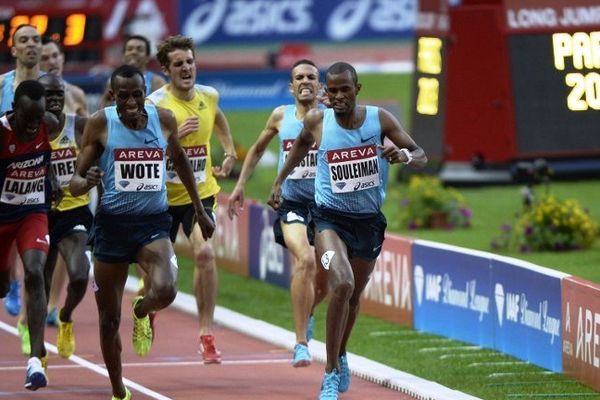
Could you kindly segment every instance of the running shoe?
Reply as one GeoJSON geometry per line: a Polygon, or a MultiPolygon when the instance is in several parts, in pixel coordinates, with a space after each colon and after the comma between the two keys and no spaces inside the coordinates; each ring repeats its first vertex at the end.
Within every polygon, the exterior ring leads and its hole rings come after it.
{"type": "Polygon", "coordinates": [[[338,400],[338,390],[340,382],[340,376],[334,368],[330,373],[325,372],[318,400],[338,400]]]}
{"type": "Polygon", "coordinates": [[[132,394],[127,387],[126,389],[125,387],[126,393],[125,397],[121,398],[115,397],[117,396],[112,396],[112,399],[110,400],[131,400],[132,398],[132,394]]]}
{"type": "Polygon", "coordinates": [[[59,355],[63,358],[68,358],[74,353],[75,349],[75,338],[73,332],[73,322],[63,322],[59,316],[58,321],[57,348],[59,355]]]}
{"type": "Polygon", "coordinates": [[[49,326],[53,327],[57,327],[59,326],[58,321],[58,311],[56,307],[53,307],[48,313],[46,320],[46,324],[49,326]]]}
{"type": "Polygon", "coordinates": [[[37,357],[33,357],[28,360],[26,374],[26,378],[24,386],[26,389],[34,391],[40,388],[47,386],[48,380],[44,371],[41,360],[37,357]]]}
{"type": "Polygon", "coordinates": [[[17,323],[17,328],[21,341],[21,348],[23,355],[29,356],[31,352],[31,344],[30,339],[29,330],[27,325],[22,323],[23,322],[19,319],[17,323]]]}
{"type": "Polygon", "coordinates": [[[313,336],[314,325],[315,321],[314,314],[311,314],[308,320],[306,332],[306,339],[308,343],[312,338],[313,336]]]}
{"type": "Polygon", "coordinates": [[[43,368],[46,375],[47,375],[48,357],[47,353],[46,356],[40,358],[41,363],[42,367],[43,368]]]}
{"type": "Polygon", "coordinates": [[[340,369],[339,375],[340,381],[338,391],[341,393],[346,392],[349,388],[351,379],[351,375],[347,359],[346,352],[340,356],[338,361],[340,369]]]}
{"type": "Polygon", "coordinates": [[[214,342],[214,336],[209,334],[210,335],[200,335],[200,341],[199,352],[202,356],[204,364],[221,364],[221,352],[216,349],[214,342]]]}
{"type": "Polygon", "coordinates": [[[294,348],[294,352],[292,364],[294,368],[305,367],[310,365],[312,359],[307,345],[301,343],[297,343],[294,348]]]}
{"type": "Polygon", "coordinates": [[[20,312],[21,308],[20,280],[11,280],[10,283],[9,290],[4,300],[4,305],[7,313],[13,316],[18,316],[20,312]]]}
{"type": "Polygon", "coordinates": [[[147,314],[145,317],[139,318],[135,315],[135,308],[137,303],[144,297],[139,296],[134,298],[132,306],[133,312],[133,319],[134,325],[133,330],[132,341],[135,353],[139,356],[142,357],[148,354],[151,348],[153,335],[149,317],[147,314]]]}

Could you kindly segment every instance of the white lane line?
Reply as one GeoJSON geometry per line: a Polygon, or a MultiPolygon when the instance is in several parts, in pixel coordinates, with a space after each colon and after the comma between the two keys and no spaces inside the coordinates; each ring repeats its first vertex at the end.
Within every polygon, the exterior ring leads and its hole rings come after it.
{"type": "MultiPolygon", "coordinates": [[[[210,367],[201,361],[175,361],[171,362],[151,362],[129,363],[122,363],[123,368],[130,367],[179,367],[183,366],[210,367]]],[[[221,365],[247,365],[270,364],[274,364],[278,363],[285,364],[291,364],[291,361],[286,359],[261,359],[259,360],[231,360],[229,361],[223,360],[221,365]]],[[[48,365],[49,370],[68,369],[75,369],[86,368],[81,365],[66,364],[64,365],[48,365]]],[[[0,367],[0,372],[5,371],[22,371],[24,367],[22,366],[8,366],[6,367],[0,367]]],[[[104,364],[93,364],[100,368],[104,368],[104,364]]]]}
{"type": "Polygon", "coordinates": [[[444,359],[460,358],[458,359],[466,358],[489,357],[506,357],[506,354],[498,353],[494,353],[487,351],[483,352],[463,353],[454,353],[441,355],[439,358],[443,360],[444,359]]]}
{"type": "Polygon", "coordinates": [[[457,350],[468,351],[474,351],[481,350],[483,349],[479,346],[470,346],[466,345],[468,346],[454,346],[436,347],[422,348],[418,350],[419,352],[424,353],[444,352],[457,350]]]}
{"type": "MultiPolygon", "coordinates": [[[[172,400],[172,399],[150,389],[126,378],[123,378],[124,384],[128,387],[146,395],[154,399],[161,400],[172,400]]],[[[71,361],[102,376],[108,377],[108,372],[106,369],[88,361],[73,354],[69,359],[71,361]]],[[[0,320],[0,329],[15,336],[18,336],[18,330],[0,320]]],[[[57,347],[45,341],[46,350],[58,355],[57,347]]]]}
{"type": "Polygon", "coordinates": [[[513,376],[532,375],[551,375],[555,373],[551,371],[518,371],[516,372],[509,372],[493,373],[488,375],[488,378],[496,378],[513,376]]]}
{"type": "Polygon", "coordinates": [[[509,366],[520,365],[524,365],[528,364],[527,362],[523,361],[502,361],[500,362],[476,362],[468,364],[467,367],[496,366],[509,366]]]}

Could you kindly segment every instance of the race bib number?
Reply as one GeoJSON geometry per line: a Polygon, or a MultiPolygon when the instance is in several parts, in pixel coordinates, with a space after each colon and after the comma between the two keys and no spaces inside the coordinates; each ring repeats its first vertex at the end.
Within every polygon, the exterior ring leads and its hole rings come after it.
{"type": "MultiPolygon", "coordinates": [[[[311,148],[308,153],[305,157],[292,172],[288,175],[288,179],[314,179],[316,175],[317,160],[318,150],[315,143],[311,148]]],[[[295,139],[287,139],[283,141],[283,157],[284,163],[287,158],[289,154],[289,152],[293,145],[295,139]]]]}
{"type": "Polygon", "coordinates": [[[115,184],[116,190],[126,192],[148,192],[161,191],[163,188],[164,153],[162,149],[135,148],[133,149],[114,149],[114,161],[115,184]]]}
{"type": "Polygon", "coordinates": [[[53,150],[51,158],[51,165],[60,186],[64,188],[69,186],[69,183],[75,171],[75,168],[77,156],[76,150],[73,146],[68,148],[64,148],[53,150]]]}
{"type": "MultiPolygon", "coordinates": [[[[187,155],[191,165],[194,177],[196,183],[202,183],[206,181],[207,145],[199,145],[201,146],[185,147],[184,149],[187,155]]],[[[167,159],[167,182],[181,184],[182,182],[174,169],[172,160],[167,159]]]]}
{"type": "Polygon", "coordinates": [[[1,202],[14,205],[36,205],[45,203],[45,179],[47,172],[46,166],[40,166],[29,168],[21,169],[12,165],[31,162],[34,160],[29,160],[22,162],[16,162],[8,166],[5,180],[0,199],[1,202]]]}
{"type": "Polygon", "coordinates": [[[328,163],[331,187],[333,193],[347,193],[369,189],[380,185],[379,168],[379,161],[377,153],[377,149],[375,145],[343,149],[331,150],[327,152],[328,163]]]}

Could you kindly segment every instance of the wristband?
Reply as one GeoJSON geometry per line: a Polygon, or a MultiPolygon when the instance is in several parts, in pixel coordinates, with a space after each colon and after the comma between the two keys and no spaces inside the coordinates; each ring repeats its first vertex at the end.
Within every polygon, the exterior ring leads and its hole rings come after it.
{"type": "Polygon", "coordinates": [[[224,158],[230,157],[234,159],[234,160],[238,160],[238,159],[237,155],[225,152],[224,154],[224,158]]]}
{"type": "Polygon", "coordinates": [[[410,164],[413,159],[413,157],[410,151],[406,148],[402,148],[398,150],[403,153],[406,156],[407,160],[403,162],[403,163],[407,165],[410,164]]]}

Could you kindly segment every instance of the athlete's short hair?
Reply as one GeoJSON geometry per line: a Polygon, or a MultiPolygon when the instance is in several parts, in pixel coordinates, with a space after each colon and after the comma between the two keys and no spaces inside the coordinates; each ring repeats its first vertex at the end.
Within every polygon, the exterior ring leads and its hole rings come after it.
{"type": "Polygon", "coordinates": [[[346,71],[350,71],[353,81],[355,84],[359,82],[358,81],[357,73],[354,67],[348,63],[344,62],[336,62],[327,69],[327,74],[329,75],[330,74],[335,75],[340,74],[346,71]]]}
{"type": "Polygon", "coordinates": [[[175,36],[171,36],[161,42],[157,46],[157,52],[156,56],[161,66],[165,68],[169,67],[169,53],[175,50],[191,50],[194,56],[194,42],[190,37],[186,37],[181,35],[177,35],[175,36]]]}
{"type": "Polygon", "coordinates": [[[64,53],[63,49],[61,45],[58,41],[47,35],[43,35],[41,38],[41,42],[43,46],[44,45],[52,43],[56,45],[60,53],[64,53]]]}
{"type": "Polygon", "coordinates": [[[20,83],[16,88],[13,101],[15,105],[19,103],[22,97],[27,97],[32,100],[37,101],[44,97],[45,93],[44,86],[36,80],[25,80],[20,83]]]}
{"type": "MultiPolygon", "coordinates": [[[[318,72],[318,70],[319,70],[317,66],[312,60],[306,59],[300,59],[293,64],[291,70],[290,68],[290,72],[294,70],[297,66],[302,65],[310,65],[316,68],[318,72]]],[[[292,82],[293,78],[290,74],[290,82],[291,80],[292,82]]]]}
{"type": "Polygon", "coordinates": [[[141,35],[129,35],[131,36],[127,36],[123,43],[123,47],[122,51],[124,54],[126,49],[127,43],[131,40],[139,40],[143,42],[144,42],[146,49],[146,55],[149,56],[151,52],[151,48],[150,41],[145,37],[141,35]]]}
{"type": "Polygon", "coordinates": [[[126,78],[133,78],[136,74],[140,76],[144,85],[145,89],[145,81],[143,73],[136,67],[125,64],[119,67],[112,72],[110,79],[110,85],[113,90],[117,75],[118,76],[126,78]]]}
{"type": "Polygon", "coordinates": [[[17,26],[14,31],[11,38],[12,45],[14,46],[15,42],[15,38],[19,30],[23,29],[21,28],[29,27],[34,28],[37,32],[37,27],[33,25],[29,24],[21,24],[17,26]]]}

